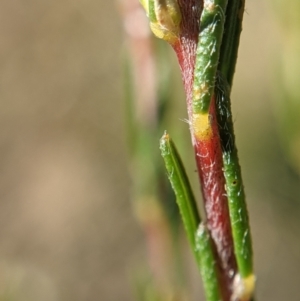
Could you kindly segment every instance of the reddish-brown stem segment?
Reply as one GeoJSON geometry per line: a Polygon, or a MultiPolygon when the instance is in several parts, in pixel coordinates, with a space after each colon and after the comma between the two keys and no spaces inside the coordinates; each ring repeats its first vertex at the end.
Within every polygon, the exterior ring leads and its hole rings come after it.
{"type": "Polygon", "coordinates": [[[222,152],[216,116],[215,98],[213,97],[208,115],[193,114],[193,121],[194,146],[198,171],[200,179],[207,221],[207,226],[211,234],[218,256],[218,263],[220,267],[222,276],[224,300],[230,300],[232,282],[237,268],[234,253],[229,213],[225,185],[225,180],[223,172],[222,152]]]}
{"type": "Polygon", "coordinates": [[[182,75],[182,77],[186,94],[187,106],[189,118],[191,118],[192,112],[193,84],[197,44],[198,42],[200,16],[202,9],[202,4],[195,0],[185,1],[187,0],[178,0],[179,6],[181,11],[182,17],[180,36],[177,42],[173,45],[172,45],[177,55],[182,75]]]}
{"type": "Polygon", "coordinates": [[[223,173],[222,153],[216,115],[215,100],[212,99],[211,106],[208,114],[194,114],[192,107],[193,95],[194,70],[198,37],[200,31],[199,22],[202,9],[202,5],[197,4],[195,0],[188,1],[178,0],[182,15],[182,21],[179,41],[172,45],[177,55],[181,70],[187,99],[187,108],[190,122],[191,134],[195,152],[196,160],[204,202],[207,221],[207,226],[212,238],[216,252],[216,259],[218,266],[220,278],[220,288],[222,295],[224,301],[229,301],[231,294],[233,278],[237,270],[236,262],[234,254],[232,237],[225,185],[225,179],[223,173]]]}

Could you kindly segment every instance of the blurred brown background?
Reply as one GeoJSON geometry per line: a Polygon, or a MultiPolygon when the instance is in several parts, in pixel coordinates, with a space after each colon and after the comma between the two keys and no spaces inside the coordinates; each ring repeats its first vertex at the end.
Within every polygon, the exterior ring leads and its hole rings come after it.
{"type": "MultiPolygon", "coordinates": [[[[34,301],[133,300],[130,288],[130,269],[143,251],[142,235],[131,211],[129,194],[130,182],[126,165],[126,146],[121,82],[123,41],[121,21],[116,2],[100,0],[46,1],[28,0],[0,1],[0,168],[0,300],[34,301]]],[[[272,7],[265,1],[252,0],[246,4],[245,22],[233,92],[233,106],[237,138],[248,200],[253,233],[256,271],[258,277],[257,300],[299,300],[299,281],[300,255],[299,232],[299,180],[294,171],[286,164],[279,140],[274,103],[274,85],[280,86],[274,74],[280,69],[275,65],[282,54],[283,32],[272,7]]],[[[184,111],[178,119],[186,117],[184,111]]]]}

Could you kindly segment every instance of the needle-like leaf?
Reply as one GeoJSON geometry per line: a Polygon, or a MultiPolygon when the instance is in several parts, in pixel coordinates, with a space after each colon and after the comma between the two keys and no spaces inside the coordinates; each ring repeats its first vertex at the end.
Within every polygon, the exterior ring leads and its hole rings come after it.
{"type": "Polygon", "coordinates": [[[197,230],[198,226],[200,222],[200,215],[199,215],[195,199],[188,178],[181,160],[175,146],[173,142],[167,133],[164,134],[160,141],[160,148],[162,156],[164,160],[170,182],[176,196],[176,200],[180,211],[185,229],[190,243],[194,252],[195,252],[195,234],[197,230]]]}

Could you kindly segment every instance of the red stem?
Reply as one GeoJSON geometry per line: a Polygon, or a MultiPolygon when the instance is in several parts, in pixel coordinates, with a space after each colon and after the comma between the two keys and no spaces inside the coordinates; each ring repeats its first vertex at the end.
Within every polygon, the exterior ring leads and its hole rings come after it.
{"type": "Polygon", "coordinates": [[[218,266],[220,279],[220,288],[222,295],[224,301],[229,301],[231,296],[233,277],[237,271],[237,267],[233,247],[233,242],[225,186],[225,179],[223,173],[222,153],[216,116],[215,101],[213,96],[208,116],[209,120],[210,134],[204,138],[197,135],[193,122],[193,111],[192,106],[193,92],[194,71],[199,30],[199,22],[202,9],[194,0],[187,1],[179,0],[182,16],[181,33],[180,38],[176,44],[172,45],[177,55],[182,74],[183,81],[186,94],[187,108],[191,129],[192,141],[194,146],[196,161],[204,202],[207,221],[207,226],[210,231],[216,253],[216,261],[218,266]]]}
{"type": "Polygon", "coordinates": [[[233,278],[237,270],[237,266],[234,253],[233,243],[227,197],[225,187],[225,180],[222,168],[223,169],[222,152],[216,116],[215,103],[215,99],[213,96],[209,112],[209,117],[212,133],[209,139],[199,139],[194,136],[195,142],[194,146],[196,157],[196,161],[199,175],[207,220],[207,226],[209,230],[217,252],[219,268],[222,276],[223,288],[222,288],[224,300],[230,300],[231,290],[233,278]]]}

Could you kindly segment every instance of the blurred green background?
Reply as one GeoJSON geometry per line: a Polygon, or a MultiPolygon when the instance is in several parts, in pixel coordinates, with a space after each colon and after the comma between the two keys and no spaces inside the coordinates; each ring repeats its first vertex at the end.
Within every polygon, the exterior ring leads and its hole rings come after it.
{"type": "MultiPolygon", "coordinates": [[[[130,285],[130,272],[144,253],[143,236],[131,210],[130,195],[130,183],[126,160],[127,156],[122,79],[122,54],[124,47],[121,20],[117,2],[88,0],[58,1],[16,0],[0,2],[0,117],[0,300],[34,301],[133,300],[130,285]]],[[[300,64],[288,50],[299,48],[300,25],[296,22],[291,24],[286,22],[295,8],[264,1],[253,0],[247,2],[233,94],[233,107],[237,140],[249,207],[254,244],[255,266],[258,279],[257,288],[257,300],[299,300],[300,245],[299,240],[299,196],[300,188],[298,175],[300,146],[298,112],[297,92],[299,77],[290,75],[289,69],[300,70],[300,64]],[[293,100],[288,95],[292,81],[294,85],[293,100]],[[292,68],[286,66],[287,57],[292,68]],[[281,12],[286,12],[285,20],[281,12]]],[[[199,276],[193,266],[190,278],[194,290],[197,295],[199,276]]],[[[188,126],[179,120],[187,116],[183,112],[178,118],[178,126],[188,126]]]]}

